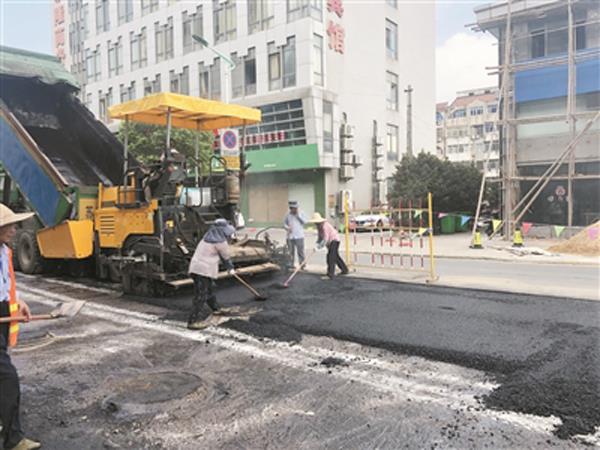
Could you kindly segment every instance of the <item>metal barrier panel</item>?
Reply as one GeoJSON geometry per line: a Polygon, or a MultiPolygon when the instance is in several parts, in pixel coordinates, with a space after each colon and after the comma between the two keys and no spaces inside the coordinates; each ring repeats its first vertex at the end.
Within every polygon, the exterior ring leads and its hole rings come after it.
{"type": "Polygon", "coordinates": [[[435,272],[433,224],[433,209],[431,193],[426,200],[420,199],[415,202],[408,200],[404,203],[401,199],[396,208],[390,205],[386,208],[371,208],[367,211],[362,210],[350,209],[347,196],[344,200],[345,248],[346,260],[350,266],[393,269],[401,271],[418,271],[428,273],[428,282],[437,279],[435,272]]]}

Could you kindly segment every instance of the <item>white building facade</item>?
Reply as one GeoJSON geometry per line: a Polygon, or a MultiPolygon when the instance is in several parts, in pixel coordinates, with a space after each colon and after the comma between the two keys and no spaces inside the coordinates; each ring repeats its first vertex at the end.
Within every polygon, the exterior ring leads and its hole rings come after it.
{"type": "Polygon", "coordinates": [[[454,162],[473,163],[482,171],[487,161],[487,169],[486,176],[495,178],[499,177],[499,134],[497,125],[498,115],[498,89],[494,87],[457,91],[456,98],[449,103],[438,104],[436,110],[437,142],[438,156],[454,162]]]}
{"type": "Polygon", "coordinates": [[[66,56],[63,63],[82,81],[82,100],[102,120],[107,120],[106,112],[109,106],[156,92],[174,92],[237,103],[262,109],[263,123],[247,129],[247,159],[251,166],[245,178],[243,212],[256,223],[280,223],[289,199],[299,200],[307,214],[317,211],[332,216],[339,208],[339,192],[347,190],[358,209],[386,203],[387,181],[407,148],[407,87],[412,87],[412,152],[435,152],[434,91],[435,10],[432,2],[405,3],[394,0],[302,0],[114,1],[56,0],[63,5],[66,56]],[[192,33],[203,37],[217,50],[236,62],[233,71],[211,50],[193,42],[192,33]]]}

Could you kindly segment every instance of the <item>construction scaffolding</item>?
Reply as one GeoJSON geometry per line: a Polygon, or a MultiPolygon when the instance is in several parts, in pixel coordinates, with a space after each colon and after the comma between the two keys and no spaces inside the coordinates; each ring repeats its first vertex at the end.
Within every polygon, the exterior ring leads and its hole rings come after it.
{"type": "MultiPolygon", "coordinates": [[[[495,19],[498,32],[498,40],[500,47],[498,66],[486,68],[499,76],[501,106],[499,110],[498,128],[500,132],[500,152],[502,191],[503,231],[505,239],[510,239],[514,230],[550,181],[557,180],[566,180],[567,226],[573,226],[574,206],[574,181],[579,180],[600,180],[600,173],[577,173],[575,164],[578,146],[584,136],[600,118],[600,110],[576,112],[577,84],[577,63],[600,57],[598,48],[589,51],[581,52],[576,50],[576,28],[600,24],[598,19],[579,21],[575,24],[573,8],[576,3],[584,4],[576,0],[540,2],[532,6],[523,0],[508,0],[503,3],[499,3],[476,9],[477,14],[489,11],[490,17],[495,7],[498,15],[495,19]],[[515,90],[515,79],[518,72],[527,70],[562,66],[567,65],[566,107],[565,114],[541,114],[534,117],[518,117],[515,90]],[[547,167],[543,174],[536,176],[520,174],[517,165],[518,136],[517,129],[519,125],[547,123],[565,121],[568,125],[569,142],[550,164],[539,164],[547,167]],[[519,62],[515,55],[514,40],[524,38],[515,36],[514,30],[515,22],[536,21],[550,14],[565,14],[567,18],[566,28],[551,30],[554,32],[566,30],[568,42],[566,56],[564,53],[554,56],[519,62]],[[526,192],[521,192],[520,185],[524,181],[536,181],[526,192]],[[566,175],[558,171],[567,164],[566,175]],[[586,121],[583,125],[578,126],[577,121],[586,121]]],[[[478,31],[485,31],[491,27],[484,19],[473,27],[478,31]]],[[[533,39],[534,33],[530,31],[529,39],[533,39]]]]}

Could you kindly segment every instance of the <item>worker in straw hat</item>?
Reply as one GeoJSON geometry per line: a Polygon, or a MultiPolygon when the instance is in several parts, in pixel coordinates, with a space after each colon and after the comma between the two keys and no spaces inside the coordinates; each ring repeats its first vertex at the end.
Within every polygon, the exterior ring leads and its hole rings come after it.
{"type": "MultiPolygon", "coordinates": [[[[0,324],[0,420],[2,427],[0,434],[4,449],[19,450],[30,450],[40,448],[41,444],[25,438],[20,423],[20,392],[19,377],[8,353],[7,349],[16,345],[19,326],[17,321],[13,322],[0,324]]],[[[33,216],[35,213],[15,213],[5,205],[0,204],[0,317],[12,317],[23,316],[27,322],[31,316],[30,309],[24,301],[17,299],[15,277],[12,262],[12,253],[10,245],[16,234],[16,224],[33,216]]]]}
{"type": "Polygon", "coordinates": [[[322,248],[326,246],[328,250],[327,257],[327,275],[331,280],[335,275],[336,264],[340,269],[342,275],[346,275],[349,271],[345,263],[339,254],[340,239],[338,233],[333,226],[326,221],[317,211],[309,222],[317,225],[318,233],[317,248],[322,248]]]}

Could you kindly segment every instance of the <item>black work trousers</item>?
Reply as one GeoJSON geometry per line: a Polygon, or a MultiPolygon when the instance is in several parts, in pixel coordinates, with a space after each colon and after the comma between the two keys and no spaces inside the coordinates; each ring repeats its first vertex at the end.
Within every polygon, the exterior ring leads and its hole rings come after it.
{"type": "Polygon", "coordinates": [[[207,304],[211,306],[211,308],[216,309],[215,281],[211,278],[196,274],[192,274],[192,278],[194,282],[194,295],[191,314],[190,313],[189,322],[193,322],[197,320],[204,320],[210,311],[207,308],[207,304]]]}
{"type": "MultiPolygon", "coordinates": [[[[9,449],[17,445],[24,437],[21,427],[19,415],[20,397],[20,390],[19,377],[7,351],[8,333],[8,323],[6,324],[0,324],[0,420],[2,427],[0,435],[1,440],[5,449],[9,449]]],[[[0,317],[8,317],[9,313],[8,306],[10,305],[6,302],[0,302],[0,317]]]]}
{"type": "Polygon", "coordinates": [[[327,261],[328,268],[327,270],[327,274],[330,278],[334,277],[336,265],[339,267],[342,273],[348,273],[348,268],[343,260],[339,254],[340,241],[331,241],[328,246],[327,261]]]}

